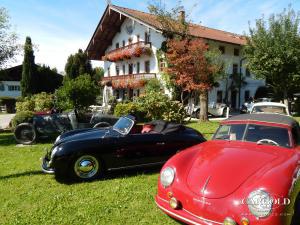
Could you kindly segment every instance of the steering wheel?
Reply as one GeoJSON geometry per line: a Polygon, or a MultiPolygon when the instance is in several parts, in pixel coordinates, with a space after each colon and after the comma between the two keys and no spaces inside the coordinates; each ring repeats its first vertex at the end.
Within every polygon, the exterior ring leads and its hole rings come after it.
{"type": "Polygon", "coordinates": [[[257,144],[264,144],[264,143],[273,145],[278,146],[280,145],[276,142],[270,139],[262,139],[258,141],[257,140],[257,144]]]}

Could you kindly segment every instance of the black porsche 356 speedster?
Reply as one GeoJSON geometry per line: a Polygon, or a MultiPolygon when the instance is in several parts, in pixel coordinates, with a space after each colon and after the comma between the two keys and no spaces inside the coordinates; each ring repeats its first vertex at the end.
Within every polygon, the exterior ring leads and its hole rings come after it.
{"type": "Polygon", "coordinates": [[[134,117],[130,116],[123,116],[112,127],[99,129],[82,129],[70,131],[58,136],[51,150],[47,152],[43,159],[42,168],[45,173],[55,173],[56,178],[62,179],[91,180],[103,175],[105,171],[110,170],[159,165],[164,163],[168,159],[177,152],[191,146],[205,141],[205,138],[197,131],[180,124],[170,123],[163,121],[156,121],[143,125],[136,124],[134,117]]]}

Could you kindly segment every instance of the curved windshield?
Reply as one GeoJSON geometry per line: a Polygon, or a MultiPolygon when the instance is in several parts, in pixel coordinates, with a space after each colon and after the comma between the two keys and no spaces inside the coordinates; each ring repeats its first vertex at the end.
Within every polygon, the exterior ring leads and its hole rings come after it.
{"type": "Polygon", "coordinates": [[[213,138],[215,140],[228,140],[233,141],[237,140],[242,141],[254,142],[258,144],[272,145],[284,147],[288,148],[292,146],[289,139],[289,133],[287,128],[278,127],[254,124],[224,124],[219,127],[213,138]]]}
{"type": "Polygon", "coordinates": [[[114,124],[113,129],[122,134],[125,135],[129,133],[134,124],[134,121],[126,117],[122,117],[114,124]]]}
{"type": "Polygon", "coordinates": [[[287,115],[287,112],[285,107],[279,106],[271,106],[266,105],[264,106],[254,106],[252,110],[252,113],[276,113],[280,114],[287,115]]]}

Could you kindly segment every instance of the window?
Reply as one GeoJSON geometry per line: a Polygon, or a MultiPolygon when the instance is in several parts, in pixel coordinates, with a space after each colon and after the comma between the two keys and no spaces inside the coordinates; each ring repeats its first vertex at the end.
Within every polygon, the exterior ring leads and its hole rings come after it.
{"type": "Polygon", "coordinates": [[[110,75],[110,67],[108,67],[107,70],[108,78],[110,75]]]}
{"type": "Polygon", "coordinates": [[[122,65],[122,70],[124,76],[126,71],[125,65],[122,65]]]}
{"type": "Polygon", "coordinates": [[[137,94],[136,94],[138,98],[140,95],[140,89],[137,89],[137,94]]]}
{"type": "Polygon", "coordinates": [[[150,42],[150,33],[145,32],[145,42],[148,43],[150,42]]]}
{"type": "Polygon", "coordinates": [[[145,73],[149,73],[150,71],[150,61],[145,61],[145,73]]]}
{"type": "Polygon", "coordinates": [[[225,54],[225,46],[219,46],[219,49],[222,54],[225,54]]]}
{"type": "Polygon", "coordinates": [[[120,91],[118,90],[116,90],[116,99],[119,99],[120,97],[120,91]]]}
{"type": "Polygon", "coordinates": [[[0,91],[5,91],[5,87],[3,83],[0,83],[0,91]]]}
{"type": "Polygon", "coordinates": [[[125,40],[122,41],[122,45],[124,48],[125,44],[125,40]]]}
{"type": "Polygon", "coordinates": [[[221,91],[217,91],[217,101],[215,102],[220,103],[222,103],[222,96],[223,92],[221,91]]]}
{"type": "Polygon", "coordinates": [[[238,64],[233,64],[233,67],[232,74],[238,74],[238,64]]]}
{"type": "Polygon", "coordinates": [[[239,50],[238,48],[234,48],[234,56],[239,56],[240,51],[239,50]]]}
{"type": "Polygon", "coordinates": [[[140,35],[137,35],[137,42],[141,41],[140,40],[140,35]]]}
{"type": "Polygon", "coordinates": [[[244,100],[245,102],[249,100],[250,96],[250,91],[248,90],[246,90],[244,94],[244,100]]]}
{"type": "Polygon", "coordinates": [[[119,47],[119,43],[116,43],[116,49],[120,48],[119,47]]]}
{"type": "Polygon", "coordinates": [[[128,64],[128,72],[129,74],[133,74],[133,64],[128,64]]]}
{"type": "Polygon", "coordinates": [[[163,71],[166,66],[166,64],[165,60],[161,58],[159,61],[159,70],[162,71],[163,71]]]}
{"type": "Polygon", "coordinates": [[[8,91],[20,91],[20,86],[16,85],[8,85],[8,91]]]}
{"type": "Polygon", "coordinates": [[[140,62],[137,62],[137,66],[136,73],[139,74],[140,72],[140,62]]]}
{"type": "Polygon", "coordinates": [[[246,77],[250,77],[251,76],[250,71],[247,67],[246,69],[246,77]]]}
{"type": "Polygon", "coordinates": [[[119,66],[114,67],[116,68],[116,75],[118,76],[120,71],[119,66]]]}

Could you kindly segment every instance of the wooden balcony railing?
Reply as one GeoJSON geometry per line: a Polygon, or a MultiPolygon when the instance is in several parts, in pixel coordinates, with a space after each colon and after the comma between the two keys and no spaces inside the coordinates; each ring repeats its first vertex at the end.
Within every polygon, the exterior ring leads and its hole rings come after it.
{"type": "Polygon", "coordinates": [[[120,61],[125,59],[129,59],[133,57],[139,57],[142,55],[149,55],[149,57],[152,53],[152,51],[151,46],[152,46],[151,42],[150,42],[138,41],[140,42],[133,43],[129,45],[119,48],[112,50],[105,54],[106,55],[102,57],[102,60],[106,61],[117,62],[115,61],[120,61]]]}
{"type": "Polygon", "coordinates": [[[156,73],[141,73],[137,74],[132,74],[115,76],[111,76],[102,78],[102,84],[114,86],[112,87],[116,89],[121,88],[139,88],[144,86],[149,79],[156,78],[156,73]]]}

